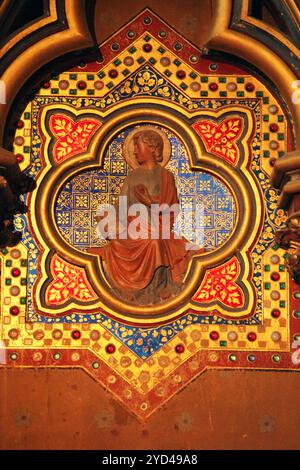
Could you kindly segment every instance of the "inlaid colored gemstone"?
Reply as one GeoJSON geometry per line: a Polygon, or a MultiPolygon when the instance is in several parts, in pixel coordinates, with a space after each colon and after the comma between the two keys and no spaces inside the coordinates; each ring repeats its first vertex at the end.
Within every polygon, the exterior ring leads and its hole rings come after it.
{"type": "Polygon", "coordinates": [[[276,272],[273,272],[271,275],[271,280],[276,281],[278,281],[280,278],[280,274],[276,272]]]}
{"type": "Polygon", "coordinates": [[[199,61],[199,57],[196,55],[191,55],[189,59],[190,62],[193,63],[197,63],[199,61]]]}
{"type": "Polygon", "coordinates": [[[66,90],[69,86],[69,82],[66,80],[60,80],[58,84],[59,88],[63,90],[66,90]]]}
{"type": "Polygon", "coordinates": [[[296,318],[300,318],[300,310],[295,310],[293,313],[294,317],[296,318]]]}
{"type": "Polygon", "coordinates": [[[10,330],[9,329],[8,336],[12,339],[17,339],[19,335],[19,333],[18,329],[14,328],[10,330]]]}
{"type": "Polygon", "coordinates": [[[295,292],[294,294],[294,298],[298,300],[299,298],[300,300],[300,292],[295,292]]]}
{"type": "Polygon", "coordinates": [[[211,91],[215,91],[218,90],[218,84],[216,83],[211,83],[210,85],[209,83],[209,88],[211,91]]]}
{"type": "Polygon", "coordinates": [[[104,82],[100,80],[97,80],[94,84],[95,89],[99,90],[103,89],[104,85],[104,82]]]}
{"type": "Polygon", "coordinates": [[[95,341],[99,340],[100,336],[100,332],[96,330],[92,330],[90,334],[90,338],[94,341],[95,341]]]}
{"type": "Polygon", "coordinates": [[[21,136],[17,136],[19,137],[16,137],[14,142],[15,142],[16,145],[20,146],[24,144],[24,138],[21,136]]]}
{"type": "Polygon", "coordinates": [[[178,70],[176,73],[177,78],[181,79],[181,80],[185,78],[186,76],[186,72],[182,70],[178,70]]]}
{"type": "Polygon", "coordinates": [[[245,87],[248,92],[253,92],[255,88],[254,84],[252,83],[247,83],[245,87]]]}
{"type": "Polygon", "coordinates": [[[216,331],[212,331],[210,334],[210,338],[215,341],[216,340],[220,339],[219,338],[219,333],[216,331]]]}
{"type": "Polygon", "coordinates": [[[238,337],[237,333],[234,331],[230,331],[229,333],[228,331],[227,337],[229,341],[236,341],[238,337]]]}
{"type": "Polygon", "coordinates": [[[18,306],[12,306],[10,309],[10,314],[14,316],[17,316],[18,315],[20,311],[18,306]]]}
{"type": "Polygon", "coordinates": [[[110,78],[114,78],[113,79],[117,77],[118,75],[118,71],[115,69],[111,69],[109,72],[109,74],[110,78]]]}
{"type": "Polygon", "coordinates": [[[279,300],[280,298],[280,293],[277,291],[272,291],[271,294],[271,299],[274,300],[279,300]]]}
{"type": "Polygon", "coordinates": [[[247,358],[249,362],[255,362],[256,358],[256,356],[252,354],[249,354],[247,358]]]}
{"type": "Polygon", "coordinates": [[[18,163],[20,163],[24,160],[24,156],[21,154],[17,154],[16,156],[18,163]]]}
{"type": "Polygon", "coordinates": [[[44,331],[40,329],[41,330],[38,330],[34,331],[33,335],[34,339],[38,340],[42,340],[44,337],[44,331]]]}
{"type": "Polygon", "coordinates": [[[106,351],[108,354],[112,354],[114,353],[116,348],[115,347],[113,344],[108,344],[106,347],[106,351]]]}
{"type": "Polygon", "coordinates": [[[276,159],[277,158],[272,158],[269,160],[270,166],[274,167],[273,166],[275,165],[276,159]]]}
{"type": "Polygon", "coordinates": [[[14,250],[11,250],[10,255],[13,259],[17,259],[20,258],[21,254],[20,250],[16,249],[12,249],[14,250]]]}
{"type": "Polygon", "coordinates": [[[114,51],[115,51],[119,50],[120,46],[118,43],[114,43],[111,45],[111,49],[114,51]]]}
{"type": "Polygon", "coordinates": [[[49,81],[47,81],[43,83],[43,88],[45,89],[49,89],[51,85],[49,81]]]}
{"type": "Polygon", "coordinates": [[[135,37],[136,33],[134,31],[130,30],[127,32],[128,39],[129,38],[131,39],[135,37]]]}
{"type": "Polygon", "coordinates": [[[151,52],[152,50],[152,45],[148,43],[143,45],[143,50],[147,53],[151,52]]]}
{"type": "Polygon", "coordinates": [[[11,275],[14,277],[16,277],[20,276],[21,272],[19,268],[13,268],[11,271],[11,275]]]}
{"type": "Polygon", "coordinates": [[[201,87],[200,83],[196,82],[192,82],[190,85],[190,87],[194,92],[195,90],[195,92],[200,90],[201,88],[201,87]]]}
{"type": "Polygon", "coordinates": [[[183,47],[183,45],[181,43],[177,42],[174,44],[174,48],[176,51],[180,51],[183,47]]]}
{"type": "Polygon", "coordinates": [[[77,88],[81,90],[82,90],[86,89],[87,85],[85,81],[79,81],[77,84],[77,88]]]}
{"type": "Polygon", "coordinates": [[[20,293],[20,288],[17,286],[12,286],[10,289],[10,294],[14,296],[18,296],[20,293]]]}
{"type": "Polygon", "coordinates": [[[61,339],[63,335],[62,331],[58,329],[54,329],[56,330],[53,330],[52,335],[53,338],[57,340],[61,339]]]}
{"type": "Polygon", "coordinates": [[[274,318],[279,318],[281,314],[280,310],[278,309],[273,309],[271,313],[271,316],[274,318]]]}
{"type": "Polygon", "coordinates": [[[276,354],[272,356],[272,360],[277,363],[280,362],[281,358],[281,356],[277,354],[276,354]]]}
{"type": "Polygon", "coordinates": [[[144,24],[148,25],[152,23],[152,21],[151,17],[147,16],[148,17],[145,17],[143,21],[144,23],[144,24]]]}
{"type": "Polygon", "coordinates": [[[229,360],[232,362],[236,362],[237,358],[238,357],[234,354],[230,354],[229,356],[229,360]]]}
{"type": "Polygon", "coordinates": [[[17,128],[22,129],[24,126],[24,122],[21,120],[20,119],[17,123],[17,128]]]}
{"type": "Polygon", "coordinates": [[[226,86],[227,90],[232,92],[236,90],[237,88],[237,87],[236,83],[232,82],[229,82],[226,86]]]}
{"type": "Polygon", "coordinates": [[[218,67],[217,64],[213,64],[215,63],[209,65],[209,69],[212,71],[216,71],[218,67]]]}
{"type": "Polygon", "coordinates": [[[81,332],[78,330],[73,330],[71,334],[72,338],[76,340],[80,339],[81,335],[81,332]]]}
{"type": "Polygon", "coordinates": [[[274,123],[270,124],[269,128],[271,132],[277,132],[279,128],[279,127],[277,123],[274,123]]]}
{"type": "Polygon", "coordinates": [[[180,354],[184,352],[185,348],[183,344],[178,344],[177,346],[176,344],[175,351],[180,354]]]}
{"type": "Polygon", "coordinates": [[[167,67],[169,66],[171,61],[170,60],[168,57],[162,57],[160,60],[161,65],[165,66],[163,67],[167,67]]]}
{"type": "Polygon", "coordinates": [[[275,105],[270,105],[268,108],[269,113],[272,114],[276,114],[278,111],[278,107],[275,105]]]}
{"type": "Polygon", "coordinates": [[[277,141],[273,140],[271,142],[270,140],[269,146],[271,150],[275,150],[278,149],[279,145],[279,143],[277,141]]]}
{"type": "Polygon", "coordinates": [[[257,337],[256,333],[252,332],[248,333],[247,337],[249,341],[253,342],[254,341],[258,338],[257,337]]]}
{"type": "Polygon", "coordinates": [[[273,342],[279,342],[281,338],[281,336],[280,332],[276,331],[275,331],[271,333],[271,338],[273,342]]]}
{"type": "Polygon", "coordinates": [[[128,56],[126,57],[125,57],[123,61],[124,65],[128,66],[132,66],[134,62],[134,59],[132,57],[128,56]]]}
{"type": "Polygon", "coordinates": [[[166,38],[167,36],[167,32],[162,30],[162,31],[159,32],[158,35],[160,38],[166,38]]]}

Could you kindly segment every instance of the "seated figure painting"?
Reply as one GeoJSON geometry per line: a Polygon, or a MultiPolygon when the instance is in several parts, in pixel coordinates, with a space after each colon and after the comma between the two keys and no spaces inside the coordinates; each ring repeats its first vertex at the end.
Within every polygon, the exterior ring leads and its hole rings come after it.
{"type": "Polygon", "coordinates": [[[98,233],[108,241],[104,247],[89,248],[89,252],[101,257],[105,274],[114,294],[127,302],[139,305],[149,305],[166,301],[179,293],[184,287],[184,278],[192,256],[202,252],[203,248],[193,246],[184,238],[174,234],[174,222],[179,210],[177,190],[173,174],[165,167],[171,155],[171,145],[165,132],[161,129],[150,125],[135,128],[126,138],[123,148],[123,156],[131,168],[126,177],[112,214],[108,209],[97,211],[98,233]]]}

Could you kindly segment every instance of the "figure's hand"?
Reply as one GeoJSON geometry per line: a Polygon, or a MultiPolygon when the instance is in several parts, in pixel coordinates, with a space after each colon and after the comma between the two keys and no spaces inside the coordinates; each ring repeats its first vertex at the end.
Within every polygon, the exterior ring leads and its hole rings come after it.
{"type": "Polygon", "coordinates": [[[139,184],[135,186],[134,185],[134,189],[135,195],[139,202],[140,202],[148,206],[150,206],[152,203],[152,199],[147,188],[143,184],[139,184]]]}

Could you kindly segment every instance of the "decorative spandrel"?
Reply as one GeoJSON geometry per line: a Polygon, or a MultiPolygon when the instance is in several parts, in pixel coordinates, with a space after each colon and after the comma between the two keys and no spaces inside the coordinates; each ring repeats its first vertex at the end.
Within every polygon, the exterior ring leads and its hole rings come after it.
{"type": "Polygon", "coordinates": [[[274,244],[274,234],[285,220],[284,212],[276,209],[277,193],[271,189],[269,179],[273,163],[287,148],[287,121],[280,104],[261,81],[238,67],[219,61],[214,63],[148,10],[142,13],[102,45],[103,62],[88,63],[50,78],[25,109],[22,118],[25,126],[16,130],[16,137],[22,137],[22,146],[15,141],[15,152],[23,156],[21,167],[37,180],[37,189],[26,199],[30,212],[15,219],[18,227],[23,230],[23,242],[17,248],[2,251],[2,339],[11,350],[10,363],[22,365],[83,367],[139,417],[145,418],[207,367],[249,367],[278,368],[297,367],[291,363],[290,339],[295,327],[289,312],[293,309],[289,297],[290,281],[284,265],[284,252],[274,244]],[[110,240],[99,239],[97,211],[101,204],[116,204],[131,170],[126,155],[126,139],[134,132],[140,133],[146,127],[163,134],[170,147],[170,159],[161,166],[174,184],[173,190],[177,192],[180,211],[173,228],[190,243],[200,242],[192,236],[200,232],[202,250],[196,251],[187,265],[182,289],[170,297],[160,298],[158,302],[131,302],[114,293],[102,259],[94,250],[106,248],[110,240]],[[20,267],[20,276],[15,278],[10,274],[13,267],[20,267]],[[189,217],[181,217],[188,207],[189,217]]]}

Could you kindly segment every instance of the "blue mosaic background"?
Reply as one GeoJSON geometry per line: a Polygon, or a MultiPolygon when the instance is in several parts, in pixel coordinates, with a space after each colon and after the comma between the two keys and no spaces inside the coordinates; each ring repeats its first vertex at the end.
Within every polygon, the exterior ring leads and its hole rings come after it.
{"type": "MultiPolygon", "coordinates": [[[[181,211],[174,229],[183,235],[189,240],[204,245],[208,252],[223,244],[233,231],[236,215],[236,211],[233,198],[227,186],[220,180],[209,174],[201,172],[192,172],[189,167],[188,158],[183,143],[175,136],[169,133],[168,134],[172,147],[172,156],[167,167],[174,175],[180,202],[181,211]]],[[[97,223],[95,219],[97,207],[101,204],[113,204],[116,200],[129,169],[122,155],[122,149],[124,140],[132,128],[120,134],[109,146],[104,161],[103,169],[81,173],[75,177],[64,186],[58,198],[56,206],[56,221],[63,238],[78,249],[83,250],[90,246],[99,246],[107,242],[100,240],[96,232],[97,223]]]]}

